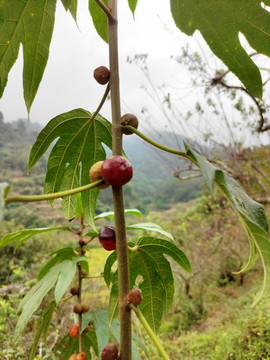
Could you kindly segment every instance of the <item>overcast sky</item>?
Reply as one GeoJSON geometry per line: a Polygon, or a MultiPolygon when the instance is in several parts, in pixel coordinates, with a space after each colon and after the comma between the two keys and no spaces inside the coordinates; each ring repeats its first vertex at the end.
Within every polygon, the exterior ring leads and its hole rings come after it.
{"type": "MultiPolygon", "coordinates": [[[[30,121],[46,124],[52,117],[72,109],[80,107],[90,111],[94,111],[105,88],[96,83],[92,76],[93,70],[100,65],[108,65],[108,46],[97,34],[93,26],[88,10],[88,0],[80,0],[78,11],[78,29],[70,14],[65,11],[60,1],[58,1],[55,25],[48,63],[41,83],[30,113],[30,121]]],[[[172,76],[171,64],[169,60],[170,55],[176,54],[179,46],[163,27],[165,23],[170,29],[174,29],[184,41],[189,38],[176,29],[170,11],[169,2],[151,0],[139,1],[134,21],[126,0],[119,0],[119,50],[121,85],[122,107],[124,112],[131,110],[138,113],[141,109],[144,95],[140,87],[144,80],[143,76],[135,66],[127,64],[126,60],[127,56],[144,53],[149,54],[149,62],[151,66],[151,71],[161,81],[172,76]]],[[[24,104],[22,84],[22,72],[23,64],[21,47],[18,59],[10,73],[8,83],[0,103],[6,121],[11,121],[20,118],[27,118],[27,112],[24,104]]],[[[108,102],[102,112],[105,117],[110,117],[110,107],[108,102]]]]}
{"type": "MultiPolygon", "coordinates": [[[[142,84],[149,86],[145,77],[137,66],[128,64],[126,60],[128,56],[132,58],[135,54],[148,54],[147,62],[151,78],[156,86],[170,83],[171,89],[175,88],[174,101],[183,113],[187,113],[197,101],[204,101],[202,88],[195,91],[192,85],[188,85],[190,74],[169,57],[180,54],[181,47],[188,42],[192,48],[202,52],[204,59],[209,66],[210,78],[214,75],[214,69],[222,67],[221,62],[216,58],[212,54],[198,32],[193,37],[189,37],[182,33],[175,25],[171,14],[169,1],[155,0],[139,1],[135,14],[135,22],[129,9],[127,0],[119,0],[118,14],[119,20],[119,49],[121,104],[122,114],[129,112],[136,114],[140,120],[140,129],[144,131],[144,125],[147,121],[151,121],[151,126],[168,130],[172,130],[198,140],[202,138],[202,133],[212,132],[216,136],[221,136],[221,141],[230,141],[230,133],[222,121],[211,120],[211,114],[204,112],[204,118],[196,118],[188,123],[182,120],[174,119],[172,128],[162,112],[141,88],[142,84]],[[147,116],[141,114],[142,107],[147,107],[153,118],[146,121],[147,116]]],[[[95,68],[101,65],[108,65],[108,46],[97,34],[94,28],[88,10],[88,0],[80,0],[78,11],[78,28],[70,14],[66,12],[59,0],[57,6],[55,25],[48,63],[37,94],[32,106],[30,114],[30,122],[37,122],[44,125],[55,116],[73,109],[81,107],[91,112],[95,110],[103,94],[105,88],[95,82],[92,75],[95,68]]],[[[21,118],[27,118],[27,113],[23,98],[22,77],[23,60],[21,47],[19,57],[9,75],[8,83],[3,96],[0,100],[0,110],[4,115],[5,121],[11,121],[21,118]]],[[[110,103],[106,102],[100,113],[110,121],[110,103]]],[[[250,131],[244,128],[237,136],[247,141],[250,131]]],[[[228,102],[229,115],[229,121],[237,121],[236,115],[231,110],[232,104],[228,102]]],[[[269,141],[268,136],[265,141],[269,141]]]]}

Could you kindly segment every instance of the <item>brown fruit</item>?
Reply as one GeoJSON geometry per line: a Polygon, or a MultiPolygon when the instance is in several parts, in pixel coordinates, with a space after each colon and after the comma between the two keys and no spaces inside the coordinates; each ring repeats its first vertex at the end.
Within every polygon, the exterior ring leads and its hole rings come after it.
{"type": "Polygon", "coordinates": [[[79,290],[78,287],[73,287],[70,289],[70,293],[73,295],[78,295],[79,294],[79,290]]]}
{"type": "Polygon", "coordinates": [[[85,255],[86,254],[86,250],[84,249],[82,249],[81,252],[82,255],[85,255]]]}
{"type": "MultiPolygon", "coordinates": [[[[136,130],[138,127],[138,119],[135,115],[128,113],[124,115],[123,115],[121,119],[121,123],[124,127],[124,125],[128,125],[134,127],[136,130]]],[[[127,129],[122,128],[122,132],[127,135],[132,135],[133,133],[133,132],[127,129]]]]}
{"type": "Polygon", "coordinates": [[[107,84],[110,79],[110,72],[108,68],[104,66],[100,66],[94,70],[94,77],[99,84],[103,85],[107,84]]]}
{"type": "Polygon", "coordinates": [[[81,352],[77,354],[76,359],[77,360],[87,360],[87,354],[85,352],[81,352]]]}
{"type": "Polygon", "coordinates": [[[89,311],[90,310],[90,306],[87,304],[83,304],[82,307],[82,312],[85,313],[89,311]]]}
{"type": "Polygon", "coordinates": [[[86,277],[87,275],[87,271],[85,270],[81,270],[81,273],[82,277],[86,277]]]}
{"type": "Polygon", "coordinates": [[[85,333],[89,332],[90,328],[90,327],[88,324],[85,329],[84,328],[83,333],[85,333]]]}
{"type": "Polygon", "coordinates": [[[118,359],[118,348],[117,344],[113,343],[108,343],[104,348],[101,353],[101,359],[104,360],[114,360],[118,359]]]}
{"type": "Polygon", "coordinates": [[[82,246],[86,245],[85,244],[85,240],[84,239],[80,239],[79,241],[79,245],[82,246]]]}
{"type": "MultiPolygon", "coordinates": [[[[103,161],[99,161],[92,165],[92,167],[90,169],[89,175],[91,183],[93,183],[104,178],[101,176],[101,172],[100,170],[103,163],[103,161]]],[[[98,188],[101,189],[107,188],[110,185],[106,183],[99,185],[98,188]]]]}
{"type": "Polygon", "coordinates": [[[74,313],[80,314],[81,312],[82,314],[82,305],[78,304],[76,304],[73,309],[74,313]]]}
{"type": "Polygon", "coordinates": [[[131,303],[136,306],[141,304],[142,300],[141,290],[137,289],[139,288],[135,288],[131,290],[130,291],[127,296],[127,299],[128,303],[131,303]]]}
{"type": "Polygon", "coordinates": [[[70,360],[76,360],[77,354],[73,354],[67,359],[70,360]]]}

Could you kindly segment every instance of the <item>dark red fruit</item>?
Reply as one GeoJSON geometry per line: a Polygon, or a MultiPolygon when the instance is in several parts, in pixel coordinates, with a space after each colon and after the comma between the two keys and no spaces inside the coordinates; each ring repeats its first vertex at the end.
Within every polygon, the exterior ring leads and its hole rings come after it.
{"type": "Polygon", "coordinates": [[[76,360],[77,356],[77,354],[73,354],[67,359],[70,360],[76,360]]]}
{"type": "Polygon", "coordinates": [[[81,352],[77,354],[76,359],[77,360],[87,360],[87,354],[85,352],[81,352]]]}
{"type": "Polygon", "coordinates": [[[70,327],[69,332],[70,336],[74,338],[78,337],[79,333],[79,326],[78,324],[74,324],[70,327]]]}
{"type": "Polygon", "coordinates": [[[100,229],[99,234],[99,240],[101,244],[105,250],[111,251],[116,249],[116,245],[115,228],[114,226],[104,226],[100,229]]]}
{"type": "Polygon", "coordinates": [[[140,305],[143,299],[141,293],[141,292],[138,288],[134,288],[128,293],[127,297],[128,303],[132,303],[134,305],[140,305]]]}
{"type": "MultiPolygon", "coordinates": [[[[121,123],[124,127],[124,125],[128,125],[134,127],[136,130],[138,127],[138,118],[134,115],[129,113],[124,115],[123,115],[121,119],[121,123]]],[[[134,133],[130,130],[122,128],[122,132],[127,135],[131,135],[134,133]]]]}
{"type": "Polygon", "coordinates": [[[101,167],[101,174],[105,182],[113,186],[122,186],[130,181],[133,175],[133,169],[131,164],[127,159],[123,157],[118,155],[114,155],[104,161],[101,167]]]}
{"type": "Polygon", "coordinates": [[[73,287],[70,289],[70,293],[73,295],[78,295],[79,293],[79,289],[77,287],[73,287]]]}
{"type": "Polygon", "coordinates": [[[117,344],[113,343],[108,343],[104,348],[101,353],[101,359],[104,360],[114,360],[118,359],[118,348],[117,344]]]}
{"type": "Polygon", "coordinates": [[[74,313],[80,314],[81,312],[82,314],[82,306],[80,304],[76,304],[73,309],[74,313]]]}
{"type": "Polygon", "coordinates": [[[85,255],[86,254],[86,250],[84,249],[82,249],[81,252],[82,255],[85,255]]]}
{"type": "Polygon", "coordinates": [[[80,239],[79,241],[79,245],[82,246],[84,246],[86,244],[84,239],[80,239]]]}
{"type": "Polygon", "coordinates": [[[107,84],[110,78],[110,72],[108,68],[104,66],[100,66],[94,70],[94,77],[99,84],[103,85],[107,84]]]}

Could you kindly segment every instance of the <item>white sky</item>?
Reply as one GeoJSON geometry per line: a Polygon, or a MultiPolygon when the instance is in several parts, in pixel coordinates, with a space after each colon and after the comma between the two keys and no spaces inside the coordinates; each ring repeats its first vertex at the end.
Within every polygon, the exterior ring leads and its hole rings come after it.
{"type": "MultiPolygon", "coordinates": [[[[36,97],[31,108],[30,121],[46,124],[52,117],[75,108],[81,107],[92,112],[96,107],[104,91],[104,87],[97,84],[92,76],[93,71],[97,66],[104,65],[108,66],[108,46],[97,34],[93,26],[88,10],[88,0],[79,0],[78,19],[79,31],[70,14],[65,11],[60,1],[58,1],[55,25],[48,63],[36,97]]],[[[126,58],[135,54],[148,53],[152,72],[158,74],[161,79],[172,75],[169,66],[169,56],[177,51],[175,42],[163,28],[162,23],[166,23],[169,27],[174,28],[185,39],[189,38],[178,31],[174,24],[170,11],[169,2],[151,0],[139,1],[135,16],[135,22],[129,9],[127,0],[119,0],[119,47],[121,94],[124,103],[123,112],[125,106],[135,112],[141,110],[140,96],[143,100],[144,95],[140,87],[144,80],[142,75],[138,69],[126,63],[126,58]]],[[[11,121],[20,118],[27,118],[27,112],[24,104],[22,82],[22,72],[23,64],[21,47],[19,57],[9,75],[8,83],[0,103],[0,110],[4,113],[5,121],[11,121]]],[[[108,102],[101,113],[106,117],[110,117],[110,107],[108,102]]]]}
{"type": "MultiPolygon", "coordinates": [[[[189,73],[175,62],[170,60],[170,56],[180,54],[180,48],[188,42],[195,49],[201,49],[208,64],[212,62],[211,75],[214,75],[213,69],[220,67],[220,62],[212,56],[210,61],[208,48],[198,34],[194,37],[189,37],[182,33],[175,25],[171,15],[169,1],[159,0],[149,0],[139,1],[135,14],[135,22],[129,9],[127,0],[119,0],[119,51],[121,100],[122,114],[129,112],[136,114],[139,119],[143,117],[140,113],[143,107],[147,107],[152,116],[151,126],[168,130],[172,130],[164,115],[141,88],[142,83],[147,85],[147,80],[136,66],[128,64],[126,60],[128,56],[132,58],[135,54],[148,54],[147,64],[150,70],[151,77],[155,85],[168,84],[175,88],[174,99],[181,111],[185,114],[198,101],[203,101],[203,91],[195,93],[193,87],[184,89],[189,80],[189,73]]],[[[37,94],[32,106],[30,114],[30,122],[37,122],[44,125],[55,116],[73,109],[81,107],[91,112],[95,111],[106,87],[97,84],[92,75],[95,68],[101,65],[108,65],[108,46],[97,34],[88,11],[88,0],[79,0],[78,19],[79,30],[70,14],[65,11],[60,0],[57,6],[55,26],[50,50],[50,54],[47,66],[37,94]]],[[[21,118],[27,118],[27,113],[23,98],[22,77],[23,62],[21,48],[19,56],[9,75],[9,80],[3,96],[0,100],[0,109],[3,113],[5,121],[11,121],[21,118]]],[[[174,131],[201,140],[201,132],[212,132],[226,142],[230,142],[228,130],[222,121],[211,121],[210,113],[205,113],[205,119],[196,118],[193,124],[179,121],[179,125],[174,121],[174,131]]],[[[110,103],[106,102],[100,113],[110,121],[110,103]]],[[[231,103],[226,104],[231,121],[235,121],[235,115],[231,110],[231,103]]],[[[247,133],[243,130],[239,138],[247,139],[247,133]]],[[[146,119],[140,122],[140,129],[144,130],[146,119]]]]}

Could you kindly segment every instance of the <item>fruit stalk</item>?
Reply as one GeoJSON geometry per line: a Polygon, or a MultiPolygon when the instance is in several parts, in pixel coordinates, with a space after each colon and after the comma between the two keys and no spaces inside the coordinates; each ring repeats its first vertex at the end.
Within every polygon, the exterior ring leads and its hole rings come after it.
{"type": "MultiPolygon", "coordinates": [[[[130,289],[129,280],[128,252],[125,226],[124,205],[123,190],[122,186],[117,187],[112,187],[113,195],[115,220],[116,242],[116,246],[118,265],[119,300],[120,330],[120,360],[132,360],[131,345],[131,311],[126,305],[125,299],[130,289]]],[[[117,0],[109,0],[108,4],[111,11],[112,17],[108,17],[109,47],[110,69],[111,110],[112,112],[112,149],[113,155],[122,155],[122,142],[121,119],[120,101],[119,80],[118,51],[117,14],[117,0]]]]}

